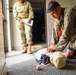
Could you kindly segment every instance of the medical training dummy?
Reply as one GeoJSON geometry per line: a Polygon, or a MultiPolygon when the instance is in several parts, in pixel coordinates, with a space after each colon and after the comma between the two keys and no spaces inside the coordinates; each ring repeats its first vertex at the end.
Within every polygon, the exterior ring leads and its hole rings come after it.
{"type": "Polygon", "coordinates": [[[46,47],[45,49],[42,49],[37,52],[35,56],[36,60],[39,64],[42,64],[47,65],[49,63],[53,64],[56,68],[61,68],[65,67],[66,63],[66,58],[63,53],[59,51],[53,52],[47,52],[47,51],[46,47]]]}

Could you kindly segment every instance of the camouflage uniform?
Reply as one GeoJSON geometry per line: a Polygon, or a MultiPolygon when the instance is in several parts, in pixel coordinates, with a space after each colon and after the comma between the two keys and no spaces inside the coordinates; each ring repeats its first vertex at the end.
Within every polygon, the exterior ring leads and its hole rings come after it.
{"type": "Polygon", "coordinates": [[[74,51],[76,50],[76,8],[62,8],[62,17],[61,15],[60,19],[56,19],[54,25],[52,39],[52,44],[55,45],[56,45],[56,49],[62,51],[67,45],[68,44],[71,46],[68,48],[74,51]],[[62,30],[62,35],[63,36],[59,37],[59,32],[61,28],[62,30]]]}
{"type": "Polygon", "coordinates": [[[32,33],[31,29],[32,31],[32,26],[30,26],[20,21],[20,20],[25,19],[29,19],[27,18],[31,19],[34,18],[33,9],[31,6],[31,4],[27,1],[25,1],[22,5],[20,2],[16,2],[13,7],[13,14],[17,22],[17,25],[19,29],[22,42],[22,44],[21,42],[22,46],[26,46],[26,41],[28,45],[31,45],[33,43],[32,40],[32,35],[31,31],[32,33]],[[26,38],[25,39],[25,37],[26,37],[26,38]]]}

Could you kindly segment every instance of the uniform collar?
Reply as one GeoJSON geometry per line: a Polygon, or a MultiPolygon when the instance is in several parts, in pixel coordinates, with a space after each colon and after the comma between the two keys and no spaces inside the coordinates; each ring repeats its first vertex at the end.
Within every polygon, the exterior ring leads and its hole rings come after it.
{"type": "Polygon", "coordinates": [[[59,19],[61,22],[64,18],[64,8],[61,8],[61,15],[59,19]]]}

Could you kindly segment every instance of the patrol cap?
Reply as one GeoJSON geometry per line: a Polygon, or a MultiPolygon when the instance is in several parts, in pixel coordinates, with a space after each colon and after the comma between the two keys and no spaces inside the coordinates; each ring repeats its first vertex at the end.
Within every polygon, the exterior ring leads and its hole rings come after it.
{"type": "Polygon", "coordinates": [[[59,3],[55,1],[51,1],[48,5],[48,11],[53,10],[56,6],[60,6],[60,4],[59,3]]]}

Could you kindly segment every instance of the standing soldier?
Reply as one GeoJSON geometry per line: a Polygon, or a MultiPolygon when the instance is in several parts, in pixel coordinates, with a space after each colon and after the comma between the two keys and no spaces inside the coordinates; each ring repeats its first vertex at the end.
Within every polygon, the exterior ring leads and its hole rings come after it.
{"type": "Polygon", "coordinates": [[[61,51],[64,50],[65,47],[69,44],[68,48],[65,54],[66,57],[69,58],[70,58],[76,55],[76,7],[66,8],[62,8],[59,3],[55,1],[51,1],[48,5],[48,11],[50,14],[50,16],[51,14],[54,19],[55,17],[55,21],[53,29],[52,41],[52,45],[46,50],[49,51],[59,51],[57,50],[61,51]],[[60,29],[62,31],[60,34],[60,29]]]}
{"type": "Polygon", "coordinates": [[[21,38],[22,44],[21,42],[22,46],[22,50],[23,48],[22,53],[26,53],[27,51],[27,53],[31,54],[32,53],[31,48],[32,42],[33,44],[32,39],[32,26],[31,26],[28,24],[32,21],[30,20],[34,18],[33,9],[31,6],[31,5],[28,1],[22,0],[17,0],[19,1],[15,3],[13,7],[13,14],[17,22],[17,25],[19,29],[19,31],[21,38]],[[28,43],[28,50],[26,51],[26,46],[28,43]],[[27,19],[27,23],[25,22],[27,19]]]}

